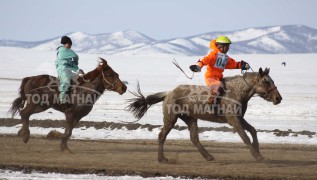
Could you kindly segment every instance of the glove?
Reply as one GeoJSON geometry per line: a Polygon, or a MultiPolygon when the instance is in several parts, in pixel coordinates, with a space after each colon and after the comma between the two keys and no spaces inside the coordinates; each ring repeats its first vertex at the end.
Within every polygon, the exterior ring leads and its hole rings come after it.
{"type": "Polygon", "coordinates": [[[196,72],[200,72],[201,71],[201,67],[197,65],[191,65],[189,68],[192,70],[190,71],[196,72]]]}
{"type": "Polygon", "coordinates": [[[83,70],[81,69],[79,69],[78,74],[81,78],[84,74],[85,74],[83,70]]]}
{"type": "Polygon", "coordinates": [[[244,70],[249,70],[250,69],[250,65],[246,62],[242,60],[241,63],[241,69],[244,70]]]}
{"type": "Polygon", "coordinates": [[[78,65],[78,57],[75,57],[71,58],[71,61],[77,65],[78,65]]]}

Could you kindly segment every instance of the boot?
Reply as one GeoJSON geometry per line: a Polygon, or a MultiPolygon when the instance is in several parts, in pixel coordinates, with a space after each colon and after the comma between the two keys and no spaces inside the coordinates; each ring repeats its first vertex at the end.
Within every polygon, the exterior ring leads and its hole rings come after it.
{"type": "Polygon", "coordinates": [[[216,93],[213,91],[211,91],[211,95],[208,99],[208,104],[216,104],[216,100],[218,95],[218,93],[216,93]]]}
{"type": "Polygon", "coordinates": [[[216,91],[212,90],[211,91],[211,97],[209,97],[208,102],[208,104],[217,104],[217,97],[221,95],[224,91],[223,92],[223,88],[219,87],[216,91]]]}
{"type": "Polygon", "coordinates": [[[65,112],[65,110],[71,106],[71,104],[70,99],[66,100],[64,99],[70,98],[69,96],[70,92],[68,90],[65,94],[61,93],[59,99],[60,97],[60,101],[59,101],[61,108],[62,111],[65,112]]]}

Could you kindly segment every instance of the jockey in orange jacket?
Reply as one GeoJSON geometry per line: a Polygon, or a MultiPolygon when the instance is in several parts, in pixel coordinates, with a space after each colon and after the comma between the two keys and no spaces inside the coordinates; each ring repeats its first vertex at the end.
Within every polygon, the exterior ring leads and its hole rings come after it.
{"type": "Polygon", "coordinates": [[[196,65],[194,65],[190,66],[190,69],[194,72],[200,72],[203,66],[207,66],[207,71],[205,74],[205,81],[208,86],[211,87],[211,96],[208,100],[208,104],[213,104],[216,99],[217,96],[222,92],[223,88],[223,84],[221,81],[223,78],[223,74],[224,69],[238,69],[247,70],[250,68],[249,64],[243,61],[237,62],[226,54],[228,52],[231,42],[229,38],[225,36],[219,36],[216,40],[212,40],[210,43],[210,47],[212,51],[201,60],[198,61],[196,65]]]}

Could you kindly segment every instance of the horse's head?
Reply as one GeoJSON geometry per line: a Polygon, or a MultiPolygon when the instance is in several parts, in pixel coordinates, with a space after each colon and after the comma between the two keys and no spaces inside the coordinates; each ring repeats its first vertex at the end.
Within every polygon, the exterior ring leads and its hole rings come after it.
{"type": "Polygon", "coordinates": [[[257,76],[256,81],[255,93],[257,94],[264,99],[270,102],[273,102],[274,105],[281,103],[282,97],[277,89],[277,88],[272,79],[269,75],[269,71],[271,70],[267,69],[267,68],[263,71],[261,67],[257,76]]]}
{"type": "Polygon", "coordinates": [[[99,64],[97,68],[97,69],[101,69],[101,75],[103,80],[103,84],[106,89],[109,90],[114,91],[120,94],[121,95],[125,93],[127,89],[127,86],[119,79],[119,75],[108,65],[106,60],[102,58],[99,58],[99,64]]]}

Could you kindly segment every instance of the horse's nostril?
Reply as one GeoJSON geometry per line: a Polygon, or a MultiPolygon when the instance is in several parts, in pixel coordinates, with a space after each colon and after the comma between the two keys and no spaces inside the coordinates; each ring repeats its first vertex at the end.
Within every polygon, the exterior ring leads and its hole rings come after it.
{"type": "Polygon", "coordinates": [[[281,101],[282,100],[278,97],[275,98],[277,102],[281,101]]]}
{"type": "Polygon", "coordinates": [[[124,91],[125,92],[127,88],[128,87],[124,86],[122,87],[122,91],[124,91]]]}

